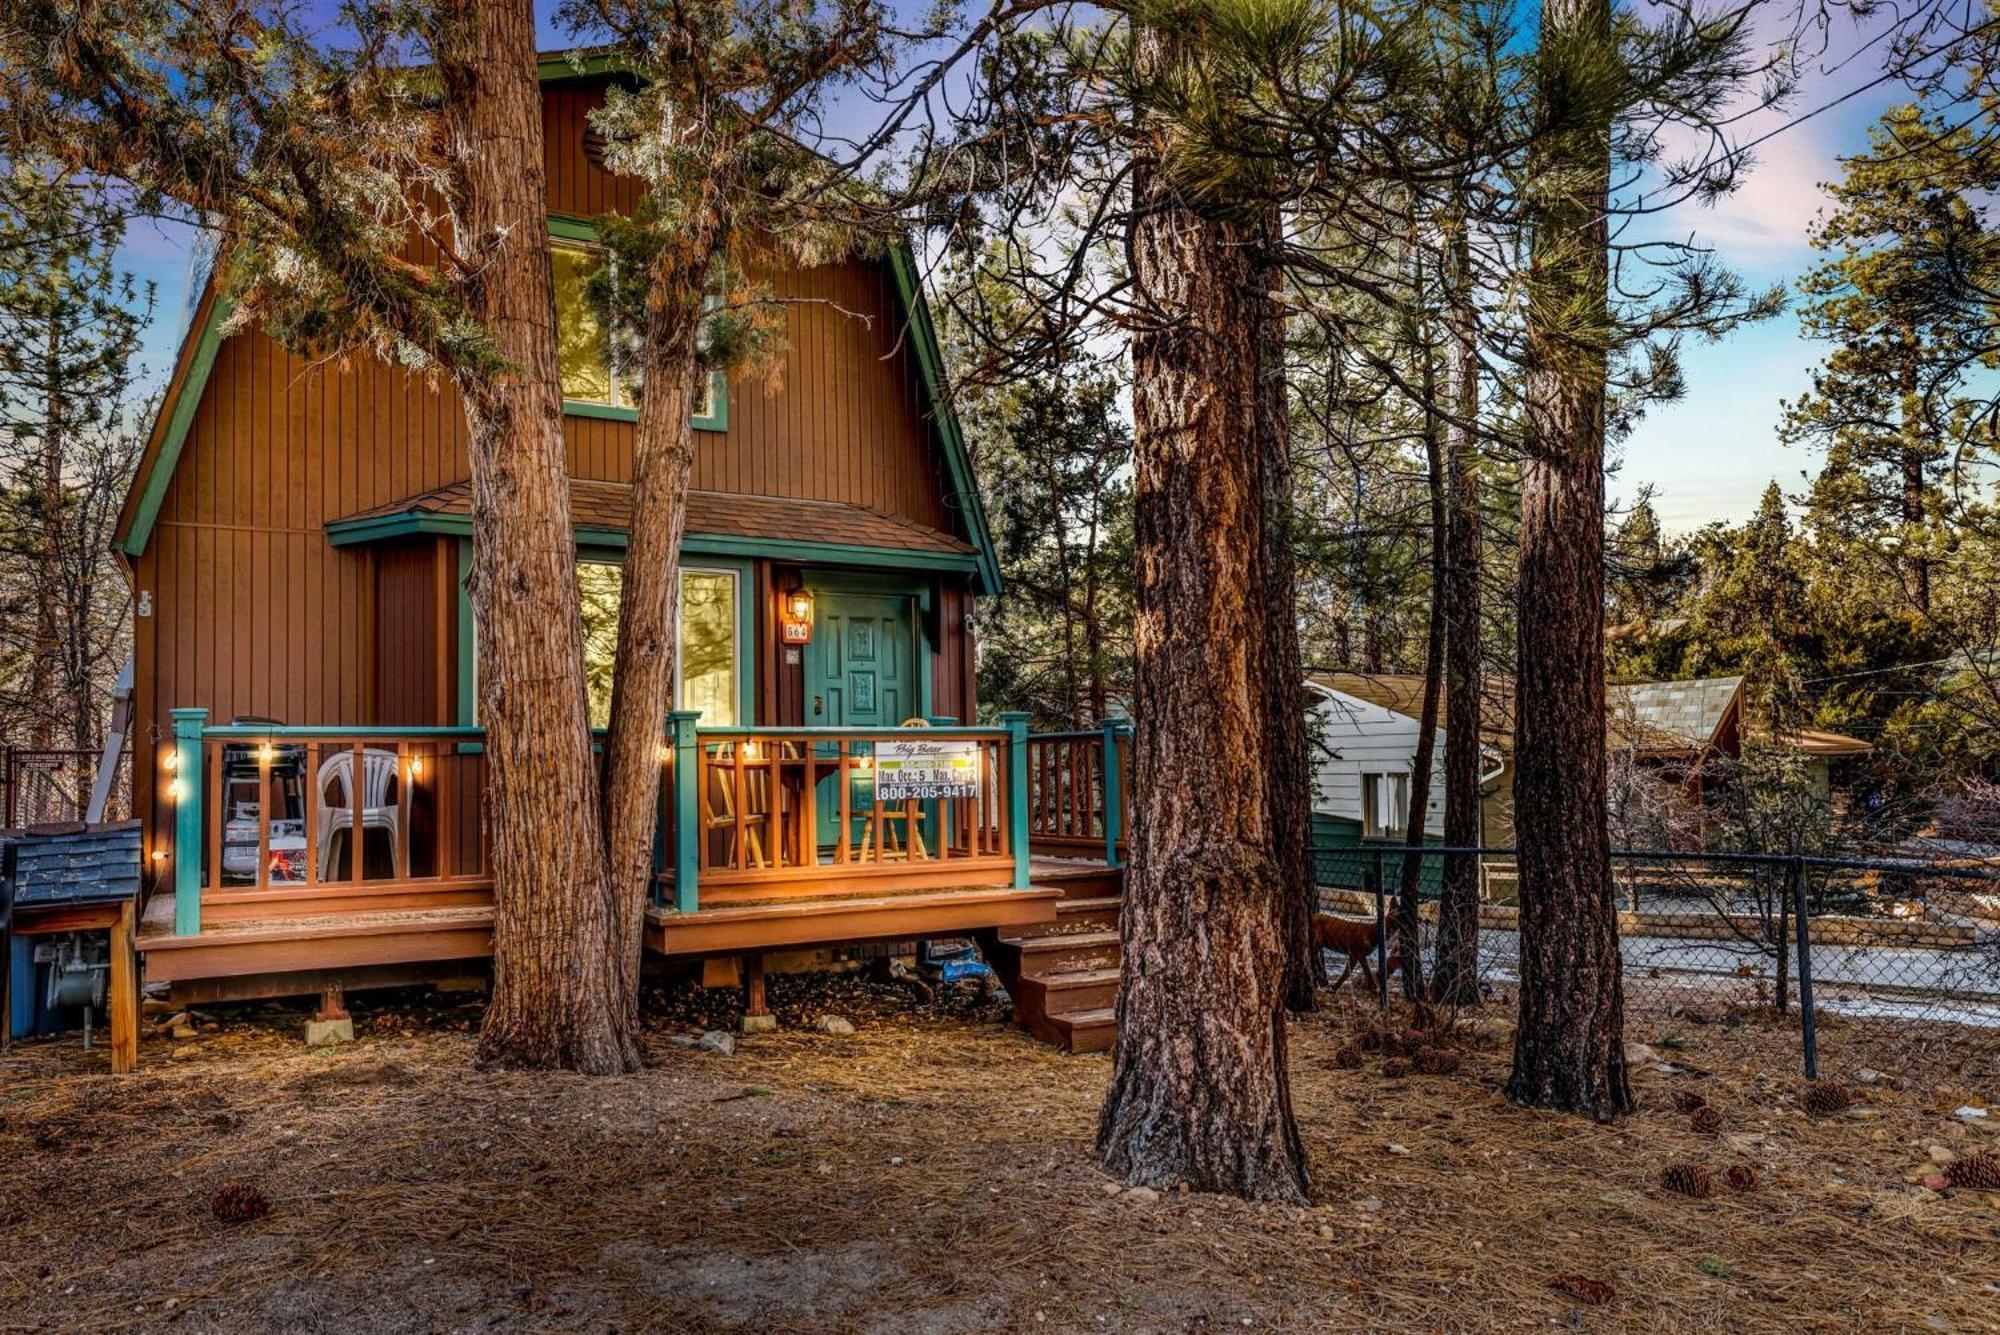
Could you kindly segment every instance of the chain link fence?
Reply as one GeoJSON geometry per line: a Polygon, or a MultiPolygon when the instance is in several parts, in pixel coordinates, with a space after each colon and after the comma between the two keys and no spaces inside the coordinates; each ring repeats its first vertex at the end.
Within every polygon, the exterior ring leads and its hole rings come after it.
{"type": "MultiPolygon", "coordinates": [[[[1627,1018],[1662,1026],[1728,1024],[1747,1017],[1783,1024],[1797,1036],[1801,1068],[1815,1076],[1823,1053],[1860,1061],[1863,1052],[1935,1047],[1970,1073],[2000,1070],[2000,868],[1976,862],[1839,859],[1797,856],[1620,850],[1612,854],[1627,1018]]],[[[1518,877],[1512,848],[1413,850],[1387,844],[1314,850],[1322,910],[1354,919],[1387,921],[1409,875],[1414,877],[1426,979],[1434,975],[1444,868],[1454,857],[1473,864],[1479,889],[1477,956],[1482,999],[1512,1007],[1519,979],[1518,877]]],[[[1394,951],[1393,935],[1375,946],[1375,969],[1394,951]]]]}

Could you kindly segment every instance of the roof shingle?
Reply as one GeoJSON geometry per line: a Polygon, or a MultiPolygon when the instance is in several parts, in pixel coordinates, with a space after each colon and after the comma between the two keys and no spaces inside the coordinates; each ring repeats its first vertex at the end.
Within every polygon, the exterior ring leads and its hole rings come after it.
{"type": "MultiPolygon", "coordinates": [[[[975,551],[966,540],[916,522],[851,503],[698,490],[688,492],[686,531],[693,534],[754,539],[803,541],[962,555],[975,551]]],[[[572,478],[571,487],[572,516],[579,527],[619,531],[630,530],[633,488],[628,483],[572,478]]],[[[337,519],[336,524],[407,514],[471,515],[471,481],[463,480],[337,519]]]]}

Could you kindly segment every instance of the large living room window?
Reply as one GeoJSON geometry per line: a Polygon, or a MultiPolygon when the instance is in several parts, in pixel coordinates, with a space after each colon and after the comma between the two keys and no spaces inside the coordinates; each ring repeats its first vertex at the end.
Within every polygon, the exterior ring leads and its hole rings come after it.
{"type": "MultiPolygon", "coordinates": [[[[683,568],[680,574],[678,651],[673,684],[675,708],[700,711],[702,726],[736,726],[738,722],[738,683],[741,655],[738,572],[720,569],[683,568]]],[[[622,567],[608,561],[581,561],[577,569],[584,625],[586,678],[592,727],[608,727],[611,714],[612,673],[616,650],[618,609],[622,586],[622,567]]]]}

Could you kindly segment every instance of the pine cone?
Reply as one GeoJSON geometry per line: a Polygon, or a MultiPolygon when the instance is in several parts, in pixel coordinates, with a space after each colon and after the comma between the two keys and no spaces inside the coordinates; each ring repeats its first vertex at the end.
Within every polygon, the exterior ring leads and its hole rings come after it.
{"type": "Polygon", "coordinates": [[[1693,1111],[1689,1121],[1690,1127],[1694,1132],[1705,1135],[1717,1135],[1722,1128],[1723,1118],[1719,1111],[1712,1106],[1704,1104],[1693,1111]]]}
{"type": "Polygon", "coordinates": [[[1714,1185],[1713,1175],[1706,1166],[1694,1163],[1678,1163],[1669,1166],[1661,1173],[1660,1184],[1664,1189],[1696,1199],[1705,1199],[1713,1195],[1714,1185]]]}
{"type": "Polygon", "coordinates": [[[1602,1306],[1611,1303],[1617,1296],[1614,1288],[1606,1282],[1579,1275],[1572,1274],[1559,1276],[1549,1281],[1549,1287],[1589,1306],[1602,1306]]]}
{"type": "Polygon", "coordinates": [[[1426,1075],[1450,1075],[1458,1069],[1460,1059],[1456,1053],[1446,1049],[1426,1046],[1417,1049],[1411,1060],[1411,1067],[1416,1073],[1426,1075]]]}
{"type": "Polygon", "coordinates": [[[1365,1052],[1378,1052],[1383,1050],[1385,1036],[1380,1030],[1370,1029],[1363,1032],[1357,1041],[1359,1048],[1365,1052]]]}
{"type": "Polygon", "coordinates": [[[2000,1190],[2000,1161],[1991,1154],[1983,1151],[1959,1158],[1946,1168],[1945,1177],[1954,1188],[2000,1190]]]}
{"type": "Polygon", "coordinates": [[[1747,1192],[1755,1190],[1759,1184],[1759,1177],[1754,1167],[1746,1163],[1737,1163],[1728,1168],[1725,1178],[1728,1186],[1734,1191],[1747,1192]]]}
{"type": "Polygon", "coordinates": [[[260,1218],[269,1212],[270,1202],[256,1185],[241,1181],[230,1181],[219,1186],[211,1196],[209,1204],[212,1215],[224,1223],[241,1223],[260,1218]]]}
{"type": "Polygon", "coordinates": [[[1393,1058],[1384,1062],[1381,1069],[1382,1076],[1387,1079],[1401,1079],[1407,1077],[1411,1072],[1410,1062],[1401,1058],[1393,1058]]]}
{"type": "Polygon", "coordinates": [[[1353,1070],[1361,1068],[1364,1064],[1364,1055],[1359,1045],[1349,1044],[1338,1049],[1334,1056],[1334,1065],[1340,1069],[1353,1070]]]}
{"type": "Polygon", "coordinates": [[[1705,1096],[1690,1090],[1675,1090],[1672,1096],[1675,1109],[1682,1114],[1690,1114],[1707,1105],[1705,1096]]]}
{"type": "Polygon", "coordinates": [[[1849,1090],[1836,1083],[1815,1082],[1807,1088],[1802,1101],[1805,1112],[1816,1117],[1830,1116],[1840,1113],[1853,1105],[1854,1099],[1849,1090]]]}

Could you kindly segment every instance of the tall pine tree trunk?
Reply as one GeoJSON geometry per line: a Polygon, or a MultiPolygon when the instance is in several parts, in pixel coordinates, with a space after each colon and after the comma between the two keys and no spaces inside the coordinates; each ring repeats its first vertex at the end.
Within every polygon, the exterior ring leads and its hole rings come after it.
{"type": "Polygon", "coordinates": [[[433,43],[463,206],[463,247],[482,261],[467,293],[507,369],[500,375],[460,374],[458,381],[468,420],[474,531],[469,591],[480,659],[478,712],[485,733],[486,809],[494,884],[494,984],[478,1047],[483,1061],[614,1074],[636,1064],[637,1036],[627,1028],[615,942],[615,918],[598,823],[598,784],[587,717],[578,595],[553,324],[542,120],[532,6],[524,0],[466,2],[439,17],[433,43]]]}
{"type": "Polygon", "coordinates": [[[1324,960],[1314,940],[1312,919],[1318,903],[1311,844],[1312,773],[1298,620],[1295,479],[1286,374],[1286,316],[1283,298],[1283,220],[1274,208],[1263,217],[1255,261],[1256,357],[1255,437],[1264,503],[1264,589],[1251,601],[1262,608],[1266,638],[1265,767],[1271,812],[1271,851],[1283,898],[1285,1004],[1291,1012],[1314,1010],[1317,990],[1327,982],[1324,960]]]}
{"type": "MultiPolygon", "coordinates": [[[[1307,1168],[1289,1095],[1284,1010],[1284,893],[1270,855],[1272,805],[1266,789],[1265,626],[1253,596],[1262,589],[1264,501],[1255,446],[1256,270],[1245,228],[1196,215],[1161,178],[1158,159],[1142,153],[1134,171],[1133,278],[1149,317],[1133,337],[1136,561],[1135,676],[1137,715],[1134,834],[1121,923],[1124,959],[1113,1075],[1099,1121],[1096,1152],[1107,1170],[1130,1183],[1165,1188],[1181,1184],[1254,1198],[1304,1201],[1307,1168]]],[[[1145,27],[1138,36],[1141,60],[1157,69],[1181,58],[1174,38],[1145,27]]]]}
{"type": "Polygon", "coordinates": [[[1435,390],[1435,349],[1427,335],[1424,341],[1425,451],[1430,514],[1431,586],[1428,614],[1424,684],[1405,820],[1405,852],[1400,866],[1397,933],[1405,997],[1419,1001],[1425,994],[1421,940],[1420,895],[1424,861],[1421,852],[1426,836],[1435,752],[1446,637],[1443,601],[1445,566],[1446,516],[1440,418],[1430,407],[1435,390]]]}
{"type": "Polygon", "coordinates": [[[1611,0],[1543,0],[1538,128],[1527,191],[1532,243],[1528,296],[1519,541],[1516,819],[1520,892],[1520,998],[1514,1062],[1506,1093],[1515,1101],[1610,1119],[1633,1108],[1623,1051],[1622,973],[1606,824],[1605,673],[1603,642],[1603,468],[1608,298],[1609,109],[1603,105],[1604,63],[1618,58],[1611,35],[1611,0]]]}
{"type": "MultiPolygon", "coordinates": [[[[1465,848],[1481,842],[1479,781],[1482,720],[1481,609],[1481,529],[1477,424],[1479,413],[1477,335],[1470,303],[1467,239],[1462,223],[1454,234],[1454,275],[1448,312],[1451,342],[1447,398],[1454,419],[1445,426],[1447,514],[1441,594],[1445,640],[1444,842],[1448,847],[1465,848]]],[[[1461,1006],[1478,1003],[1479,864],[1476,856],[1446,856],[1442,876],[1433,994],[1440,1003],[1461,1006]]]]}
{"type": "Polygon", "coordinates": [[[685,527],[686,500],[695,453],[690,413],[699,374],[695,343],[701,286],[693,279],[680,289],[693,295],[693,304],[655,314],[660,327],[651,335],[635,437],[633,518],[621,589],[611,722],[607,744],[605,835],[618,924],[616,955],[627,1025],[637,1033],[639,983],[645,914],[653,881],[653,853],[662,773],[660,760],[678,643],[677,611],[681,543],[685,527]]]}

